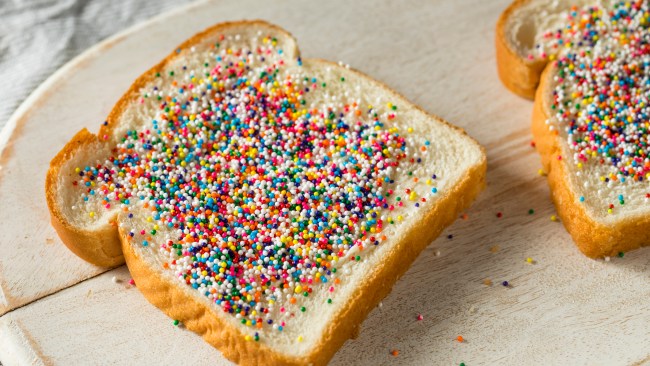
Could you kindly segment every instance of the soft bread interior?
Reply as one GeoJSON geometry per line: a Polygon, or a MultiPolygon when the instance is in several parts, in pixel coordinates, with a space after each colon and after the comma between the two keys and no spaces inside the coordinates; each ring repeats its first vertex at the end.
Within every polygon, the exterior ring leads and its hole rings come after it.
{"type": "MultiPolygon", "coordinates": [[[[261,341],[279,352],[296,357],[307,355],[315,346],[331,322],[346,320],[335,318],[338,311],[347,304],[367,275],[382,266],[382,259],[394,249],[394,245],[443,197],[472,169],[484,163],[484,156],[481,148],[461,131],[427,114],[379,84],[343,66],[319,60],[302,60],[302,66],[297,65],[294,40],[290,37],[271,30],[279,45],[286,52],[281,56],[287,64],[285,72],[299,77],[308,76],[328,85],[305,95],[307,105],[326,111],[328,107],[338,110],[341,103],[355,102],[362,106],[373,106],[382,120],[388,121],[386,128],[397,127],[409,140],[408,153],[421,159],[421,163],[407,162],[392,170],[391,176],[396,182],[390,188],[402,193],[407,188],[417,193],[418,208],[410,201],[403,206],[396,205],[393,211],[384,210],[380,217],[387,222],[389,218],[396,224],[386,224],[383,234],[389,238],[379,245],[360,250],[356,247],[351,248],[346,257],[359,256],[359,260],[342,259],[336,263],[337,272],[331,279],[339,278],[341,282],[332,293],[329,284],[315,285],[313,293],[308,297],[299,297],[298,304],[288,304],[294,288],[284,289],[272,310],[267,316],[277,322],[287,321],[283,331],[268,327],[257,329],[241,324],[241,317],[225,313],[202,294],[181,282],[171,270],[163,268],[170,256],[160,249],[160,243],[177,240],[177,234],[171,229],[160,227],[154,241],[147,246],[142,246],[142,239],[129,241],[137,256],[160,275],[175,283],[189,295],[211,307],[227,322],[241,331],[242,335],[252,335],[257,332],[261,341]],[[417,176],[431,178],[418,181],[412,179],[417,176]],[[398,108],[396,113],[387,103],[392,103],[398,108]],[[296,310],[302,306],[309,310],[303,312],[296,310]],[[291,309],[281,314],[280,308],[291,309]],[[389,119],[388,114],[396,114],[395,118],[389,119]],[[428,146],[425,152],[419,149],[428,146]]],[[[115,144],[128,129],[145,130],[160,111],[159,104],[150,92],[155,85],[164,97],[170,80],[169,71],[201,69],[204,62],[218,54],[211,47],[218,35],[212,35],[165,67],[160,77],[146,83],[132,103],[128,104],[119,118],[108,141],[115,144]]],[[[118,215],[118,222],[124,232],[136,231],[150,227],[150,211],[143,208],[145,202],[136,200],[129,205],[131,211],[122,211],[127,205],[119,205],[108,210],[92,197],[84,201],[78,189],[72,189],[71,181],[62,181],[61,206],[75,208],[65,212],[70,221],[80,226],[106,225],[108,218],[118,215]],[[89,219],[90,212],[95,212],[95,219],[89,219]]],[[[255,49],[270,30],[244,28],[231,30],[221,42],[223,47],[255,49]]],[[[63,172],[87,165],[100,164],[106,159],[106,148],[102,145],[80,153],[62,167],[63,172]]],[[[364,123],[370,123],[369,116],[360,117],[364,123]]],[[[183,73],[184,78],[192,77],[183,73]]]]}

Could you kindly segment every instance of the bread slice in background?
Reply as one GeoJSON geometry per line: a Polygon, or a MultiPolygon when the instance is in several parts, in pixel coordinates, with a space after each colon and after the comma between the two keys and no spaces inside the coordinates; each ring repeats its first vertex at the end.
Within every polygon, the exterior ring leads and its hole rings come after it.
{"type": "Polygon", "coordinates": [[[159,64],[141,76],[118,102],[97,135],[81,130],[52,161],[46,184],[47,198],[54,226],[64,242],[75,253],[89,262],[104,266],[118,265],[125,259],[138,288],[150,302],[216,347],[230,360],[244,365],[303,364],[326,364],[342,344],[357,333],[362,320],[390,291],[393,285],[426,246],[467,207],[485,185],[486,160],[483,148],[461,130],[423,111],[383,85],[347,67],[322,60],[300,59],[296,42],[286,31],[262,21],[244,21],[217,25],[189,39],[159,64]],[[377,216],[385,222],[381,234],[387,238],[362,249],[357,245],[350,247],[341,258],[332,262],[337,274],[329,277],[330,283],[314,285],[308,297],[300,296],[299,284],[294,283],[277,297],[269,318],[287,322],[282,332],[265,324],[262,329],[242,324],[241,318],[224,312],[222,308],[177,278],[173,271],[167,269],[170,254],[161,248],[165,242],[177,240],[179,233],[161,224],[155,236],[145,246],[143,240],[157,220],[151,220],[151,209],[143,206],[151,201],[134,199],[128,204],[115,204],[109,208],[79,185],[76,168],[103,164],[127,130],[145,131],[161,112],[160,102],[155,98],[154,85],[164,98],[177,92],[179,85],[170,86],[173,81],[191,78],[189,72],[218,57],[229,58],[229,49],[257,50],[273,39],[275,50],[253,66],[250,81],[271,62],[284,62],[283,73],[306,83],[299,87],[312,89],[304,94],[307,107],[327,111],[328,107],[343,114],[346,123],[354,122],[375,127],[375,118],[386,125],[376,127],[381,132],[395,127],[409,142],[406,152],[421,161],[405,161],[389,172],[392,183],[384,185],[382,195],[395,191],[389,200],[392,209],[381,209],[377,216]],[[353,115],[339,108],[339,103],[357,102],[359,112],[353,115]]]}
{"type": "Polygon", "coordinates": [[[498,22],[496,44],[499,76],[506,87],[523,98],[534,98],[532,130],[536,147],[541,156],[551,190],[551,195],[562,222],[581,251],[586,255],[593,258],[612,256],[650,244],[650,204],[648,198],[650,189],[648,180],[619,182],[604,182],[599,178],[611,174],[613,167],[609,164],[603,164],[594,159],[582,163],[582,168],[574,159],[574,151],[568,141],[567,125],[561,123],[552,108],[554,91],[557,85],[558,69],[552,59],[563,55],[571,49],[560,49],[552,56],[538,57],[540,52],[536,48],[545,32],[553,32],[566,26],[566,15],[573,5],[578,9],[587,6],[598,6],[602,9],[612,9],[614,1],[562,1],[518,0],[505,10],[498,22]]]}

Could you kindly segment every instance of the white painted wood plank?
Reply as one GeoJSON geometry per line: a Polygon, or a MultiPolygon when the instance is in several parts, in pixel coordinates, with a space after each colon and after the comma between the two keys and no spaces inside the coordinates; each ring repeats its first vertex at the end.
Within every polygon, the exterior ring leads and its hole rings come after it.
{"type": "Polygon", "coordinates": [[[134,286],[128,284],[130,276],[125,266],[123,266],[9,313],[0,318],[0,359],[6,366],[36,364],[75,365],[144,364],[148,365],[203,364],[210,359],[210,364],[221,365],[231,365],[219,353],[193,333],[173,325],[172,321],[159,311],[155,311],[134,286]],[[113,283],[112,277],[118,279],[118,283],[113,283]]]}
{"type": "MultiPolygon", "coordinates": [[[[62,247],[48,225],[43,203],[32,198],[42,194],[42,177],[50,156],[78,129],[86,125],[93,130],[131,80],[187,36],[215,22],[244,18],[262,18],[283,26],[297,37],[304,56],[344,61],[391,86],[416,103],[462,127],[486,147],[488,155],[488,188],[464,218],[458,221],[420,256],[382,305],[365,321],[358,339],[347,343],[331,362],[336,365],[373,364],[533,364],[638,365],[650,362],[650,249],[640,250],[608,262],[591,260],[579,254],[562,225],[549,219],[554,212],[544,179],[537,175],[540,159],[530,146],[529,122],[532,104],[510,94],[497,80],[493,46],[493,30],[497,17],[510,0],[488,1],[483,0],[361,3],[284,1],[265,7],[253,0],[233,2],[208,2],[161,20],[102,49],[79,64],[71,74],[58,83],[22,123],[0,163],[5,167],[0,173],[0,282],[3,293],[20,300],[6,303],[5,310],[36,299],[103,271],[83,264],[62,247]],[[51,115],[67,116],[52,128],[51,115]],[[50,251],[42,251],[47,238],[51,238],[50,251]],[[69,100],[77,101],[82,108],[71,108],[69,100]],[[454,340],[460,334],[467,340],[461,344],[454,340]],[[3,209],[19,205],[21,212],[3,209]],[[536,264],[526,264],[526,257],[534,258],[536,264]],[[504,280],[511,282],[508,289],[499,284],[504,280]],[[397,357],[389,355],[393,349],[401,351],[397,357]],[[492,286],[483,285],[486,278],[493,282],[492,286]],[[45,152],[33,151],[34,143],[45,152]],[[18,174],[13,186],[7,183],[18,174]]],[[[145,303],[138,291],[110,282],[111,275],[128,278],[124,267],[84,282],[0,317],[0,360],[11,366],[17,360],[60,364],[93,363],[180,363],[185,360],[228,362],[192,333],[175,328],[158,310],[145,303]]]]}

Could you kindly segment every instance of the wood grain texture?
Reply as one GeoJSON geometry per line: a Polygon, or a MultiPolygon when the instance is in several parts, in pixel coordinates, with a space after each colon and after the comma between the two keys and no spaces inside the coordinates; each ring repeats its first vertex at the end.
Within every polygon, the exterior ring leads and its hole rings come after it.
{"type": "Polygon", "coordinates": [[[205,2],[162,18],[82,58],[74,71],[50,87],[51,91],[19,125],[0,161],[0,284],[5,297],[19,300],[5,303],[5,310],[48,296],[0,317],[0,360],[8,366],[30,362],[66,365],[84,363],[107,364],[125,362],[152,364],[198,363],[210,360],[217,364],[228,364],[217,351],[206,345],[199,337],[175,326],[159,311],[147,303],[136,289],[111,281],[112,276],[129,280],[124,267],[84,281],[105,270],[85,265],[60,244],[49,225],[42,193],[42,178],[52,155],[81,127],[97,128],[114,102],[136,76],[163,57],[178,42],[209,25],[225,20],[261,18],[284,27],[297,38],[305,57],[341,60],[385,83],[415,103],[461,127],[486,147],[488,155],[488,188],[469,211],[423,252],[385,301],[364,321],[358,339],[347,342],[331,362],[336,365],[516,364],[639,365],[650,364],[650,249],[639,250],[608,262],[591,260],[581,255],[560,223],[549,220],[554,213],[545,179],[537,174],[541,161],[529,144],[532,103],[512,95],[498,81],[493,44],[495,22],[510,0],[417,1],[364,3],[279,1],[268,7],[255,0],[232,2],[205,2]],[[460,334],[467,340],[461,344],[454,340],[460,334]],[[52,124],[51,115],[64,116],[52,124]],[[393,349],[400,351],[396,358],[390,354],[393,349]],[[511,287],[499,284],[506,279],[511,287]]]}

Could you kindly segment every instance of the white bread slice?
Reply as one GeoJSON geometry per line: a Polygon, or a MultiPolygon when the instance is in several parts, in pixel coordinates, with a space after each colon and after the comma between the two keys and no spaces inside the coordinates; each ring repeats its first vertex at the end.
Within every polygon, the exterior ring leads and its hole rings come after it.
{"type": "MultiPolygon", "coordinates": [[[[240,364],[325,364],[348,338],[355,336],[363,319],[389,292],[392,286],[424,248],[465,209],[485,185],[486,160],[484,150],[461,130],[423,111],[383,85],[347,67],[320,60],[300,60],[295,40],[283,30],[261,21],[218,24],[191,38],[161,63],[140,77],[116,105],[97,136],[82,129],[53,160],[48,173],[46,191],[53,224],[67,246],[84,259],[99,265],[117,265],[124,257],[138,288],[150,302],[216,347],[228,358],[240,364]],[[337,272],[326,275],[330,282],[313,285],[308,297],[293,295],[302,292],[298,283],[290,282],[288,289],[266,292],[259,302],[271,310],[263,317],[264,326],[260,328],[242,324],[242,318],[224,312],[220,306],[179,279],[170,261],[175,255],[165,247],[168,240],[179,243],[179,231],[166,226],[144,206],[154,201],[133,199],[127,204],[115,204],[107,210],[97,194],[91,196],[72,182],[79,179],[75,169],[99,164],[109,166],[108,156],[129,128],[144,131],[152,128],[152,119],[160,121],[162,113],[155,92],[182,98],[173,82],[190,81],[193,69],[198,80],[205,61],[215,68],[215,58],[222,57],[227,63],[239,49],[255,51],[259,48],[274,51],[263,60],[255,56],[249,81],[253,84],[261,71],[268,70],[270,63],[283,61],[279,80],[291,75],[293,81],[305,81],[299,88],[311,88],[304,95],[306,109],[341,113],[344,123],[357,122],[374,127],[375,118],[386,125],[375,128],[382,133],[396,127],[407,143],[405,153],[414,159],[401,161],[399,168],[385,170],[394,181],[379,189],[382,195],[395,191],[388,201],[393,207],[376,209],[377,218],[385,222],[381,234],[377,232],[377,245],[348,247],[341,258],[328,259],[337,272]],[[158,223],[157,234],[150,239],[138,233],[144,228],[148,232],[158,223]],[[359,113],[341,106],[357,103],[359,113]],[[276,326],[281,320],[287,322],[281,332],[276,326]],[[267,319],[275,320],[275,327],[268,325],[267,319]],[[271,304],[266,295],[277,296],[271,304]],[[401,194],[408,188],[414,194],[401,194]],[[272,47],[268,39],[276,39],[272,47]]],[[[373,219],[369,214],[356,223],[348,222],[353,230],[360,230],[361,224],[373,219]]],[[[142,143],[134,147],[144,156],[151,147],[142,143]]],[[[314,159],[322,158],[327,151],[313,147],[314,159]]],[[[243,316],[244,320],[255,320],[256,316],[243,316]]],[[[206,205],[204,199],[196,206],[206,205]]]]}
{"type": "MultiPolygon", "coordinates": [[[[554,32],[567,26],[567,12],[596,6],[604,11],[601,18],[602,26],[610,29],[612,25],[608,12],[618,2],[610,1],[552,1],[530,0],[514,2],[503,14],[498,24],[497,49],[499,67],[503,83],[515,93],[528,98],[530,91],[536,90],[532,128],[534,139],[550,184],[552,197],[559,215],[580,250],[589,257],[595,258],[615,255],[650,244],[650,203],[648,197],[650,190],[648,176],[643,176],[641,181],[629,178],[624,181],[620,179],[603,181],[601,177],[608,177],[617,170],[602,153],[595,154],[586,161],[580,158],[578,148],[572,145],[578,133],[570,136],[568,120],[579,117],[581,112],[572,106],[581,102],[573,93],[580,90],[570,75],[563,79],[559,77],[560,68],[552,60],[578,50],[587,49],[595,55],[601,54],[608,39],[602,38],[596,46],[589,45],[579,48],[577,43],[572,47],[552,48],[548,38],[544,38],[545,32],[554,32]],[[568,118],[553,110],[554,92],[566,96],[568,101],[566,110],[572,110],[568,118]],[[531,78],[526,79],[508,70],[526,68],[529,75],[535,75],[540,82],[538,88],[531,78]],[[546,52],[546,57],[539,57],[546,52]]],[[[610,52],[615,52],[619,49],[612,41],[610,52]]],[[[581,104],[583,112],[587,110],[592,103],[581,104]]],[[[616,157],[621,158],[621,153],[617,152],[616,157]]]]}

